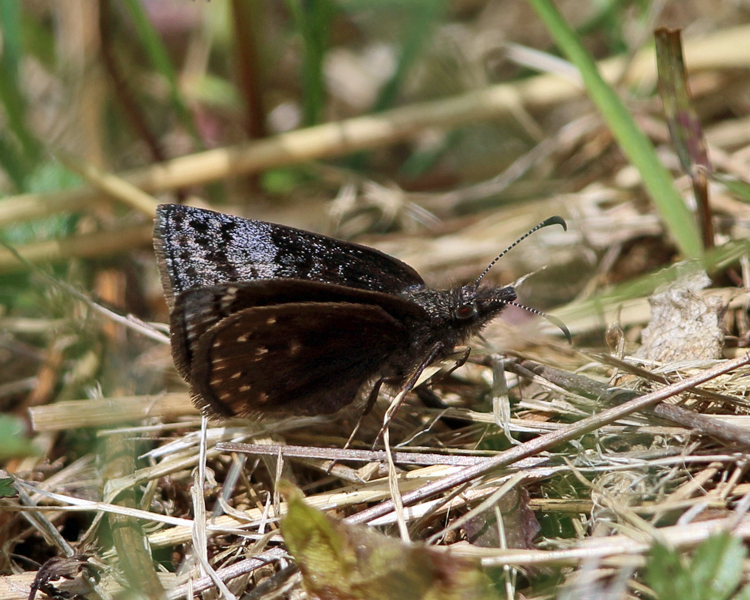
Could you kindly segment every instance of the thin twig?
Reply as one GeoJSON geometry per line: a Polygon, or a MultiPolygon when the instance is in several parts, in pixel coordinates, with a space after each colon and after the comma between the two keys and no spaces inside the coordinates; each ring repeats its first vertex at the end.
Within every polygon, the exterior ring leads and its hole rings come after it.
{"type": "MultiPolygon", "coordinates": [[[[260,455],[275,455],[280,452],[286,457],[323,459],[325,460],[374,462],[381,462],[387,459],[384,451],[326,448],[290,445],[267,445],[220,442],[216,446],[217,451],[230,452],[239,452],[260,455]]],[[[392,452],[394,462],[398,464],[417,465],[436,465],[465,466],[474,465],[486,459],[482,457],[459,455],[450,455],[431,453],[392,452]]]]}

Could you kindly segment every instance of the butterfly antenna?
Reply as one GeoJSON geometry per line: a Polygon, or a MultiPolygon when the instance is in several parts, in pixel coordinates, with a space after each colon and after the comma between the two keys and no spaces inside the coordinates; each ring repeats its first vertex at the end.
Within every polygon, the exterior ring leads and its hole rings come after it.
{"type": "Polygon", "coordinates": [[[545,319],[559,328],[563,333],[569,343],[572,344],[572,338],[569,330],[563,322],[558,318],[538,310],[509,300],[506,304],[516,306],[514,307],[520,308],[545,319]]]}
{"type": "MultiPolygon", "coordinates": [[[[474,283],[474,287],[477,287],[482,279],[496,263],[501,258],[522,241],[538,230],[551,225],[560,224],[567,232],[567,226],[565,220],[561,217],[557,216],[553,216],[541,222],[519,238],[496,257],[481,274],[474,283]]],[[[539,313],[544,317],[543,313],[539,313]]]]}

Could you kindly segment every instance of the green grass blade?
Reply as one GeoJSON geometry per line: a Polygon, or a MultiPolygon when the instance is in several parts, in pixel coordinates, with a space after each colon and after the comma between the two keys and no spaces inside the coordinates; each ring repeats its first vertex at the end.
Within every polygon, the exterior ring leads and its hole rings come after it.
{"type": "Polygon", "coordinates": [[[29,174],[22,159],[13,142],[0,132],[0,166],[12,182],[15,187],[17,192],[22,192],[27,191],[27,179],[29,174]]]}
{"type": "Polygon", "coordinates": [[[178,84],[177,75],[162,40],[150,21],[144,10],[140,0],[124,0],[123,4],[129,12],[140,40],[148,56],[153,68],[162,75],[167,82],[169,87],[170,101],[179,120],[191,135],[199,148],[203,149],[203,144],[196,127],[191,113],[182,98],[178,84]]]}
{"type": "Polygon", "coordinates": [[[561,50],[579,70],[589,95],[600,111],[623,151],[640,173],[645,187],[660,213],[669,231],[684,255],[694,258],[701,256],[702,247],[695,219],[674,186],[672,176],[660,161],[651,143],[639,128],[618,95],[601,77],[595,63],[578,38],[549,0],[528,0],[545,24],[561,50]]]}
{"type": "Polygon", "coordinates": [[[413,3],[405,3],[403,9],[408,12],[409,22],[401,43],[402,47],[396,69],[390,79],[383,85],[373,108],[374,112],[382,111],[393,106],[411,69],[431,39],[437,25],[445,14],[446,4],[445,0],[423,0],[413,3]]]}
{"type": "Polygon", "coordinates": [[[303,98],[303,121],[305,125],[310,126],[320,122],[324,113],[326,94],[326,89],[323,68],[323,63],[328,46],[331,23],[334,13],[334,7],[331,0],[288,0],[288,5],[293,16],[298,32],[302,37],[304,48],[302,68],[303,98]]]}
{"type": "MultiPolygon", "coordinates": [[[[25,100],[21,89],[19,77],[19,64],[23,55],[22,30],[22,21],[19,3],[12,2],[0,2],[0,23],[2,23],[2,31],[0,55],[0,102],[4,107],[7,120],[7,128],[15,137],[20,144],[21,156],[17,162],[18,166],[26,164],[30,170],[40,155],[40,146],[35,137],[27,127],[25,120],[25,100]]],[[[16,183],[18,172],[13,178],[16,183]]]]}

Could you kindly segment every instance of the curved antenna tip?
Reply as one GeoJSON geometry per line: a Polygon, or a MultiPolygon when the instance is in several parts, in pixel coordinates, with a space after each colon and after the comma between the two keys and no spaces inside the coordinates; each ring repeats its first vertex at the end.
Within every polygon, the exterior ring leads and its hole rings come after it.
{"type": "Polygon", "coordinates": [[[572,345],[572,337],[570,332],[566,325],[559,319],[551,315],[545,314],[544,317],[549,321],[558,327],[563,333],[567,340],[570,345],[572,345]]]}
{"type": "Polygon", "coordinates": [[[474,287],[476,288],[484,277],[499,259],[522,241],[535,232],[542,228],[552,225],[561,225],[567,232],[567,225],[564,219],[559,216],[553,216],[546,219],[530,230],[519,238],[496,257],[479,276],[474,283],[474,287]]]}
{"type": "Polygon", "coordinates": [[[507,301],[506,304],[518,307],[541,317],[548,321],[559,328],[567,339],[568,343],[572,345],[572,337],[570,332],[566,325],[558,318],[541,311],[513,301],[507,301]]]}
{"type": "Polygon", "coordinates": [[[544,227],[552,225],[561,225],[566,232],[567,230],[567,226],[566,222],[562,217],[558,216],[553,216],[541,222],[543,223],[540,225],[544,227]]]}

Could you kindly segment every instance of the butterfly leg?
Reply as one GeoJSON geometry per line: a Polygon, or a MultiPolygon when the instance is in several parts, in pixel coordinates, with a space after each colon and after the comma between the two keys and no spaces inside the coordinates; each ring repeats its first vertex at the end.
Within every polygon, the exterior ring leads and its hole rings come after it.
{"type": "Polygon", "coordinates": [[[413,389],[425,368],[430,365],[444,348],[443,342],[437,342],[432,348],[426,357],[418,366],[406,382],[399,391],[394,402],[388,410],[382,426],[371,448],[375,448],[390,423],[390,415],[394,415],[402,403],[407,393],[413,389]]]}
{"type": "Polygon", "coordinates": [[[381,387],[384,382],[384,378],[379,378],[374,385],[373,388],[368,396],[367,402],[362,414],[362,418],[363,417],[369,414],[372,410],[378,398],[381,387]]]}
{"type": "Polygon", "coordinates": [[[467,347],[464,351],[462,355],[459,359],[455,361],[454,365],[442,376],[447,377],[455,371],[466,363],[470,355],[471,351],[471,347],[467,347]]]}

